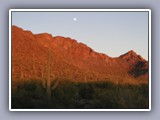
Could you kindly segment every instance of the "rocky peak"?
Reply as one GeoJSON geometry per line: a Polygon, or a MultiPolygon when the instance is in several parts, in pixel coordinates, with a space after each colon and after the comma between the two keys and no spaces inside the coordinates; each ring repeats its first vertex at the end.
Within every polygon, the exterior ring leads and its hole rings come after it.
{"type": "Polygon", "coordinates": [[[131,50],[126,53],[120,56],[119,58],[126,61],[130,63],[130,62],[134,63],[132,62],[143,61],[147,61],[140,56],[141,55],[135,54],[137,53],[132,50],[131,50]]]}
{"type": "Polygon", "coordinates": [[[37,34],[35,35],[37,40],[46,40],[44,41],[48,40],[51,40],[52,39],[52,35],[47,33],[40,33],[42,34],[37,34]]]}
{"type": "Polygon", "coordinates": [[[22,31],[23,29],[18,27],[14,25],[12,25],[12,30],[17,30],[22,31]]]}
{"type": "Polygon", "coordinates": [[[131,50],[126,53],[120,56],[123,58],[127,58],[125,57],[129,58],[133,58],[137,56],[137,54],[132,50],[131,50]]]}

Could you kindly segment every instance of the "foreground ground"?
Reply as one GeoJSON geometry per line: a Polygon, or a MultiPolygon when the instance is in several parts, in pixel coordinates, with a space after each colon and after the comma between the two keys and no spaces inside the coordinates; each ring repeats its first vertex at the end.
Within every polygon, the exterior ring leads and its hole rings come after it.
{"type": "Polygon", "coordinates": [[[59,83],[58,84],[51,92],[51,96],[48,96],[46,89],[41,83],[41,82],[29,80],[28,81],[16,83],[16,84],[12,83],[12,95],[11,99],[12,103],[11,104],[12,109],[148,109],[149,107],[149,93],[148,84],[135,85],[119,84],[115,84],[108,82],[94,82],[82,83],[78,83],[67,81],[59,83]]]}

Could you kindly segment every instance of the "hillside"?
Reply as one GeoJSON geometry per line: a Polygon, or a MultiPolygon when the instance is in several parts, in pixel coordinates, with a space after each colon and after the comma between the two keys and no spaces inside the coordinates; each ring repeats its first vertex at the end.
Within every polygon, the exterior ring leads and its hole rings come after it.
{"type": "Polygon", "coordinates": [[[148,83],[148,62],[139,55],[132,50],[118,57],[114,58],[104,54],[95,51],[83,43],[80,43],[75,40],[68,37],[57,36],[53,36],[47,33],[37,34],[33,34],[32,32],[24,30],[16,26],[12,26],[12,80],[19,80],[38,79],[45,80],[48,73],[48,69],[50,69],[50,76],[52,80],[58,79],[65,80],[70,80],[76,82],[99,81],[111,81],[117,83],[117,82],[126,83],[148,83]]]}

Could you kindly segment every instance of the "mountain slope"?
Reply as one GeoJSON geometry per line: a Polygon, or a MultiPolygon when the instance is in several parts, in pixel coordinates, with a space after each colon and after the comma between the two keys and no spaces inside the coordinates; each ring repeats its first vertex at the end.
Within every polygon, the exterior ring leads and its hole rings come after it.
{"type": "Polygon", "coordinates": [[[139,77],[146,78],[142,76],[148,76],[148,62],[138,55],[133,51],[129,51],[129,52],[116,58],[112,58],[104,54],[96,52],[83,43],[79,43],[75,40],[68,37],[57,36],[55,37],[47,33],[38,34],[34,34],[30,31],[26,31],[16,26],[12,26],[12,80],[23,79],[46,79],[48,66],[48,61],[50,61],[50,68],[51,76],[50,74],[51,79],[57,79],[66,80],[66,79],[74,81],[90,81],[109,80],[113,81],[116,79],[123,81],[124,78],[128,78],[131,79],[139,77]],[[139,66],[136,64],[140,64],[139,66]]]}

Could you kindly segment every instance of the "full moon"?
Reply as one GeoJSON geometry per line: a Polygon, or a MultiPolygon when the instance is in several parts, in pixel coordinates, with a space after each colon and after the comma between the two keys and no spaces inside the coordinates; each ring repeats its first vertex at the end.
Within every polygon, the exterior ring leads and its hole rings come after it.
{"type": "Polygon", "coordinates": [[[78,20],[76,19],[78,18],[73,18],[74,21],[78,20]]]}

